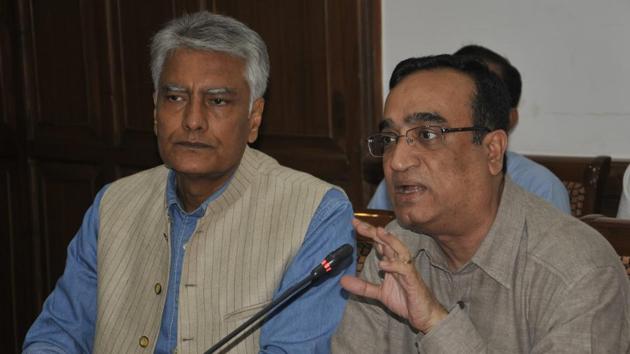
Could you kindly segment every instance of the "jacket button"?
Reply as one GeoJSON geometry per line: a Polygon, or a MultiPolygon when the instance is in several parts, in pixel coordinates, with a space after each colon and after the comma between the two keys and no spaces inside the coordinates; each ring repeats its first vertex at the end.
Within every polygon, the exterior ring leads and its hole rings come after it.
{"type": "Polygon", "coordinates": [[[139,340],[139,344],[142,348],[146,348],[149,344],[149,340],[148,337],[144,336],[141,336],[139,340]]]}
{"type": "Polygon", "coordinates": [[[156,283],[154,286],[154,290],[157,295],[158,295],[162,292],[162,288],[160,283],[156,283]]]}

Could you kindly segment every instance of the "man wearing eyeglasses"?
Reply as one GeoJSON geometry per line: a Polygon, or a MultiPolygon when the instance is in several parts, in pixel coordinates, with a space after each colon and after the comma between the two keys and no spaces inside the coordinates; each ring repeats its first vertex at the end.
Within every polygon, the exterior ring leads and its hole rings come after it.
{"type": "Polygon", "coordinates": [[[368,144],[371,154],[382,157],[388,191],[392,197],[396,220],[383,229],[354,220],[356,232],[373,240],[375,247],[368,257],[360,278],[344,276],[341,285],[352,294],[342,321],[333,339],[333,353],[456,353],[493,352],[507,353],[584,352],[626,353],[630,348],[630,294],[629,283],[617,256],[605,239],[587,226],[520,188],[504,173],[503,164],[507,143],[509,96],[504,85],[482,63],[462,57],[443,55],[431,57],[412,58],[399,63],[393,73],[379,133],[370,137],[368,144]]]}
{"type": "MultiPolygon", "coordinates": [[[[546,200],[567,214],[571,213],[570,199],[567,191],[562,182],[550,171],[545,167],[517,153],[508,150],[504,161],[506,172],[514,182],[524,189],[546,200]]],[[[472,57],[481,61],[504,82],[510,95],[510,107],[508,134],[512,131],[517,124],[519,119],[518,107],[521,95],[522,85],[520,73],[506,58],[487,48],[477,45],[467,45],[455,51],[454,55],[472,57]]],[[[368,204],[369,209],[379,209],[392,210],[393,208],[384,180],[381,180],[368,204]]]]}

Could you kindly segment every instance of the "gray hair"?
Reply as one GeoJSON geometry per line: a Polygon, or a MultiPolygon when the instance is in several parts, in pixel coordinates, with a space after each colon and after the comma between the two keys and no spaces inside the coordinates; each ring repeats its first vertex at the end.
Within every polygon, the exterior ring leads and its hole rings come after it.
{"type": "Polygon", "coordinates": [[[191,14],[186,14],[167,23],[161,30],[156,33],[151,42],[151,71],[154,88],[157,92],[164,63],[168,55],[174,50],[182,47],[196,50],[226,53],[244,59],[246,67],[244,75],[250,90],[250,107],[255,99],[262,97],[266,89],[270,66],[266,45],[258,34],[244,24],[230,17],[211,13],[206,11],[191,14]]]}

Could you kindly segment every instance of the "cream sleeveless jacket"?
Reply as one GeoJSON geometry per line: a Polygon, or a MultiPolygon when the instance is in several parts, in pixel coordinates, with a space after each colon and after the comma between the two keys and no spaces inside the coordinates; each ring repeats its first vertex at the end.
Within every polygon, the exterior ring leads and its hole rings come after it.
{"type": "MultiPolygon", "coordinates": [[[[309,175],[280,166],[274,159],[256,150],[246,148],[242,161],[226,190],[209,205],[186,246],[179,292],[178,333],[178,353],[202,353],[269,302],[286,268],[300,247],[312,217],[324,195],[332,186],[309,175]]],[[[100,207],[97,266],[98,276],[98,305],[94,353],[153,353],[159,331],[169,279],[170,243],[169,219],[165,194],[168,169],[161,166],[122,179],[112,184],[104,194],[100,207]]],[[[258,353],[259,328],[231,347],[229,353],[258,353]]]]}

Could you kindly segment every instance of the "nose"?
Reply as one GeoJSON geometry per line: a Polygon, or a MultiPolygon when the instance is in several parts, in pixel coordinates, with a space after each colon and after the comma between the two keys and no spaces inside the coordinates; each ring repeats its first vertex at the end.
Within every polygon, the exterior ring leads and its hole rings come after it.
{"type": "Polygon", "coordinates": [[[184,129],[190,131],[194,131],[203,130],[207,128],[206,108],[201,99],[193,98],[187,106],[184,115],[182,122],[184,129]]]}
{"type": "Polygon", "coordinates": [[[406,139],[403,135],[399,140],[384,156],[384,164],[395,171],[405,171],[419,164],[419,151],[412,145],[407,143],[406,139]]]}

